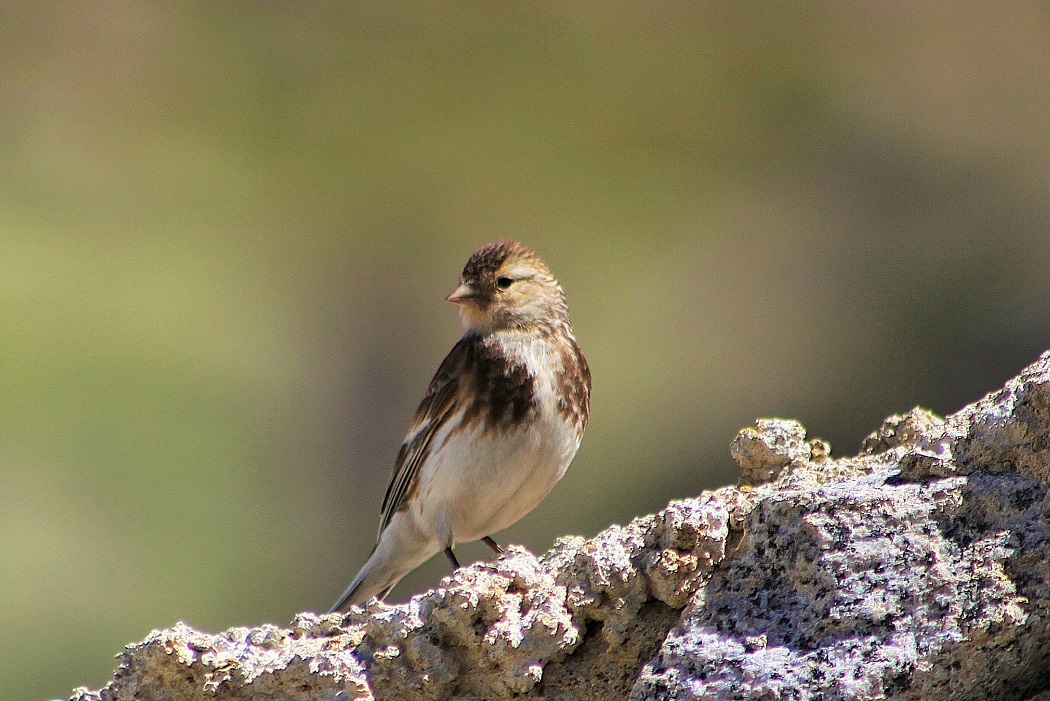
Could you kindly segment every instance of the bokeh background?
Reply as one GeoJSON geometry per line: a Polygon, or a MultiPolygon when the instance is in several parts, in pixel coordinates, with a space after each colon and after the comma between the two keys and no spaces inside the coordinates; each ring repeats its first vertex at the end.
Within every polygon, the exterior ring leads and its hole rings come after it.
{"type": "MultiPolygon", "coordinates": [[[[498,538],[542,552],[561,534],[589,534],[736,478],[727,447],[737,430],[764,416],[794,417],[846,455],[886,416],[920,404],[944,415],[996,388],[1050,345],[1050,7],[1045,2],[699,3],[473,2],[153,3],[112,0],[89,3],[2,3],[0,46],[0,698],[62,698],[75,686],[105,684],[121,646],[180,620],[208,630],[273,622],[330,606],[370,551],[393,457],[424,386],[459,332],[454,309],[443,301],[472,250],[498,238],[519,238],[540,251],[564,285],[596,382],[591,427],[575,466],[543,506],[498,538]]],[[[438,557],[394,591],[401,599],[436,584],[448,566],[438,557]]],[[[460,559],[488,557],[483,547],[467,545],[460,559]]]]}

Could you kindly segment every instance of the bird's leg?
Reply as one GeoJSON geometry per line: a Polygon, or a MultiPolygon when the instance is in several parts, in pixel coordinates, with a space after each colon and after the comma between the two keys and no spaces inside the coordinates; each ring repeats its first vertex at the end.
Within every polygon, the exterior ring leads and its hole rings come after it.
{"type": "Polygon", "coordinates": [[[453,570],[456,570],[460,568],[458,561],[454,554],[451,546],[445,548],[444,553],[453,567],[453,570]]]}
{"type": "Polygon", "coordinates": [[[504,550],[490,537],[486,536],[481,539],[483,543],[491,549],[498,555],[504,555],[504,550]]]}

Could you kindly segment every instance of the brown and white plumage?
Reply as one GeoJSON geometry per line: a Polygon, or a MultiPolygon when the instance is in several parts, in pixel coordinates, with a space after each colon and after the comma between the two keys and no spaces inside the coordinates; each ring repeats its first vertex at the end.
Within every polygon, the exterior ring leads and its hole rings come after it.
{"type": "Polygon", "coordinates": [[[459,306],[464,335],[440,365],[415,413],[414,420],[398,454],[393,475],[382,504],[378,541],[370,558],[331,611],[384,595],[406,574],[442,550],[456,566],[453,545],[480,539],[499,550],[489,536],[511,525],[538,505],[564,474],[579,447],[588,420],[591,373],[573,335],[565,295],[545,264],[530,248],[515,242],[498,242],[476,251],[467,262],[456,290],[447,299],[459,306]]]}

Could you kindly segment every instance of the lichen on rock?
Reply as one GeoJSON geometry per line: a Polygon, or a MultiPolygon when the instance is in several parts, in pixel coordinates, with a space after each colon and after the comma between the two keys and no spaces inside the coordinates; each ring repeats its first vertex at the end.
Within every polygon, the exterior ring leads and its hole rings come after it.
{"type": "Polygon", "coordinates": [[[238,628],[213,636],[179,624],[126,648],[113,681],[101,691],[76,690],[76,700],[259,698],[306,699],[776,699],[1025,699],[1050,690],[1050,352],[1002,388],[943,421],[921,408],[886,420],[855,457],[832,459],[826,443],[807,439],[800,423],[778,419],[762,420],[735,439],[731,451],[742,467],[741,484],[671,503],[662,512],[609,528],[594,538],[563,537],[540,559],[514,546],[499,560],[460,569],[435,589],[394,607],[379,602],[343,615],[299,614],[290,627],[238,628]]]}

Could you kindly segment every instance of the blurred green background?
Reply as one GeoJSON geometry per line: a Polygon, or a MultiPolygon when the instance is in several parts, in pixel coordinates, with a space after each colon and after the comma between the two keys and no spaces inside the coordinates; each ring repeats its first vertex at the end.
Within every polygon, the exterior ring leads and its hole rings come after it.
{"type": "MultiPolygon", "coordinates": [[[[0,698],[44,699],[107,682],[121,647],[180,619],[207,630],[290,620],[297,611],[327,609],[371,549],[389,470],[417,400],[459,330],[454,308],[442,301],[474,248],[500,238],[521,238],[546,258],[568,293],[577,334],[595,372],[592,424],[574,468],[543,506],[497,539],[543,552],[561,533],[589,534],[736,478],[727,443],[758,416],[794,417],[846,455],[886,416],[921,404],[944,415],[996,388],[1050,345],[1050,11],[1045,2],[873,3],[136,3],[4,3],[0,25],[0,617],[0,698]]],[[[395,589],[396,600],[434,585],[449,570],[438,557],[395,589]]],[[[460,560],[487,557],[484,547],[467,545],[460,560]]]]}

